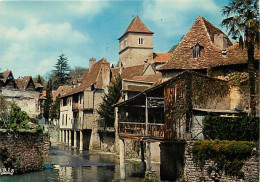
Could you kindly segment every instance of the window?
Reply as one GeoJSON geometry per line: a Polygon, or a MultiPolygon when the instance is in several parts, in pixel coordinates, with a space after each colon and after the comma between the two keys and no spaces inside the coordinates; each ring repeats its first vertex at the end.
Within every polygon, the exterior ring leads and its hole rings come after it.
{"type": "Polygon", "coordinates": [[[138,38],[138,43],[139,45],[143,45],[144,41],[143,38],[138,38]]]}
{"type": "Polygon", "coordinates": [[[66,123],[65,123],[67,126],[67,113],[66,116],[66,123]]]}
{"type": "Polygon", "coordinates": [[[67,106],[67,98],[64,98],[63,101],[63,106],[67,106]]]}
{"type": "Polygon", "coordinates": [[[201,55],[200,51],[203,49],[203,46],[202,46],[197,43],[196,44],[196,45],[192,47],[191,46],[192,52],[192,57],[195,58],[202,56],[201,55]]]}
{"type": "Polygon", "coordinates": [[[64,114],[62,114],[62,125],[64,125],[64,114]]]}
{"type": "Polygon", "coordinates": [[[79,97],[80,105],[81,103],[82,95],[80,93],[79,97]]]}

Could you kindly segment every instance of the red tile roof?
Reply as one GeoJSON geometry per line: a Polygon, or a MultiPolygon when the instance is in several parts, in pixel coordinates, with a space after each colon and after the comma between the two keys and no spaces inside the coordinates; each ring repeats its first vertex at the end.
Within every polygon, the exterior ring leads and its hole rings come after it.
{"type": "Polygon", "coordinates": [[[134,18],[124,33],[119,39],[121,39],[125,34],[130,33],[142,33],[153,34],[153,32],[148,29],[141,20],[138,16],[134,18]]]}
{"type": "Polygon", "coordinates": [[[82,83],[78,86],[71,90],[72,91],[62,96],[63,97],[72,95],[83,91],[87,88],[95,84],[95,88],[99,88],[102,87],[103,83],[102,82],[102,74],[101,76],[102,70],[106,67],[110,68],[110,63],[104,58],[102,58],[102,59],[91,66],[91,68],[86,70],[83,74],[81,78],[82,79],[82,83]]]}
{"type": "Polygon", "coordinates": [[[172,55],[172,53],[153,53],[154,64],[155,63],[164,63],[168,62],[169,59],[172,55]]]}
{"type": "MultiPolygon", "coordinates": [[[[245,47],[243,50],[237,45],[232,45],[228,39],[228,46],[226,55],[222,55],[222,49],[214,44],[214,34],[225,34],[221,30],[215,27],[203,17],[199,16],[191,28],[181,41],[178,46],[175,50],[167,63],[158,68],[158,70],[183,69],[204,69],[214,67],[222,66],[226,65],[243,64],[247,62],[247,55],[245,47]],[[191,46],[192,47],[197,44],[197,43],[204,47],[201,51],[201,56],[193,59],[191,46]]],[[[255,54],[256,59],[259,59],[259,49],[255,50],[255,54]]]]}

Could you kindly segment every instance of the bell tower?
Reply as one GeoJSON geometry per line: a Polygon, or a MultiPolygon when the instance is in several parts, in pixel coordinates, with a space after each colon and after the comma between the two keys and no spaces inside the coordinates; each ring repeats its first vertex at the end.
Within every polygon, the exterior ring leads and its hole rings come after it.
{"type": "Polygon", "coordinates": [[[122,36],[118,39],[119,41],[119,67],[126,67],[140,65],[144,64],[145,61],[148,61],[148,63],[153,61],[153,32],[148,29],[137,15],[132,21],[122,36]]]}

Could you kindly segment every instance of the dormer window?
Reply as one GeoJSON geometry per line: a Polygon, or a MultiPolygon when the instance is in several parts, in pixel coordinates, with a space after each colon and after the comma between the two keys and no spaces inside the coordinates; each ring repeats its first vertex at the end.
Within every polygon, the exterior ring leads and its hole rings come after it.
{"type": "Polygon", "coordinates": [[[143,45],[144,40],[142,39],[144,38],[138,38],[138,43],[139,45],[143,45]]]}
{"type": "Polygon", "coordinates": [[[198,44],[200,43],[196,43],[196,45],[192,47],[191,46],[192,52],[192,57],[195,58],[202,56],[201,55],[201,53],[200,53],[203,48],[204,47],[198,44]]]}

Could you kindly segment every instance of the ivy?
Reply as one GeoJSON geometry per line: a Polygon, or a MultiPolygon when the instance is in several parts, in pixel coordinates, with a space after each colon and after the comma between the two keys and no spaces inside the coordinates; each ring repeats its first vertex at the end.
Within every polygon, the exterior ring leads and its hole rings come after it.
{"type": "Polygon", "coordinates": [[[213,139],[228,140],[249,141],[258,141],[259,139],[259,117],[250,117],[246,116],[242,117],[236,117],[232,118],[224,117],[208,116],[203,119],[203,134],[206,139],[213,139]]]}
{"type": "Polygon", "coordinates": [[[216,140],[199,140],[195,142],[194,141],[194,145],[191,150],[194,156],[194,162],[202,168],[206,161],[210,159],[214,162],[214,166],[209,166],[207,170],[209,174],[213,171],[221,175],[224,170],[225,174],[236,176],[243,178],[244,174],[241,170],[244,164],[244,160],[253,155],[258,155],[259,144],[255,142],[243,141],[238,141],[216,140]]]}

